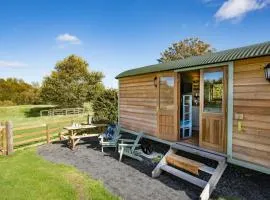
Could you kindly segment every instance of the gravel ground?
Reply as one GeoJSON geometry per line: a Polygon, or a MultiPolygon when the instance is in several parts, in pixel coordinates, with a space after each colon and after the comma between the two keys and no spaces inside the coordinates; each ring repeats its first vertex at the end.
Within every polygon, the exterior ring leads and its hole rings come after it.
{"type": "MultiPolygon", "coordinates": [[[[64,143],[57,143],[40,146],[37,152],[46,159],[52,162],[71,165],[86,173],[90,176],[95,179],[101,180],[108,189],[113,193],[127,200],[154,200],[173,200],[198,199],[201,189],[176,177],[163,173],[159,178],[155,179],[151,178],[151,173],[155,166],[151,161],[146,159],[142,162],[124,157],[122,162],[118,162],[118,154],[108,147],[105,153],[101,153],[97,140],[89,140],[80,143],[74,151],[69,150],[64,143]]],[[[218,184],[216,189],[212,195],[213,200],[222,197],[230,199],[245,199],[270,200],[270,176],[236,166],[229,165],[218,184]]],[[[166,152],[169,147],[159,144],[155,144],[155,150],[162,152],[166,152]]],[[[211,163],[209,165],[215,165],[211,163]]]]}

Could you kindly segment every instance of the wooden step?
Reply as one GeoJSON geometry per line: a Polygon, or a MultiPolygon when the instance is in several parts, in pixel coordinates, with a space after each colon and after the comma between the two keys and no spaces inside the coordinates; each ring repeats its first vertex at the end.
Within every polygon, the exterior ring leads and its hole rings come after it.
{"type": "Polygon", "coordinates": [[[204,188],[200,196],[200,200],[208,200],[210,197],[218,182],[221,177],[227,166],[226,161],[226,157],[210,152],[206,151],[202,149],[198,149],[188,146],[175,143],[171,147],[164,157],[160,161],[152,172],[152,176],[153,178],[157,177],[164,171],[169,173],[191,183],[200,187],[204,188]],[[210,167],[202,163],[180,156],[176,155],[177,150],[180,150],[198,155],[204,157],[214,160],[219,162],[216,169],[210,167]],[[207,182],[199,178],[184,172],[174,167],[178,167],[197,174],[199,170],[211,174],[209,181],[207,182]]]}
{"type": "Polygon", "coordinates": [[[173,154],[166,156],[166,162],[170,165],[175,166],[175,167],[183,169],[197,175],[199,175],[199,170],[202,171],[203,171],[209,174],[213,174],[215,170],[214,168],[209,167],[206,165],[197,161],[192,160],[185,157],[174,154],[173,154]]]}
{"type": "Polygon", "coordinates": [[[167,171],[166,172],[178,177],[189,182],[202,188],[204,188],[206,186],[207,182],[196,177],[181,171],[168,165],[162,165],[161,168],[163,171],[167,171]]]}
{"type": "Polygon", "coordinates": [[[217,153],[211,152],[207,150],[203,149],[202,149],[198,147],[191,146],[187,144],[177,143],[175,143],[171,145],[171,148],[174,149],[184,151],[193,154],[197,155],[210,159],[214,160],[218,162],[225,162],[227,158],[217,153]]]}
{"type": "Polygon", "coordinates": [[[199,168],[203,166],[205,164],[186,158],[175,154],[171,154],[171,155],[166,156],[166,160],[168,164],[172,165],[179,168],[184,169],[194,174],[199,175],[199,168]]]}

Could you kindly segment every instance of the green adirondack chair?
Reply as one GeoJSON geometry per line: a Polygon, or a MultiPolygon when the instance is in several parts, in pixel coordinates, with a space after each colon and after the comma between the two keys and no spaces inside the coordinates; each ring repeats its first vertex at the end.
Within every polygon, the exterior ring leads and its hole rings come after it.
{"type": "Polygon", "coordinates": [[[122,157],[123,155],[136,159],[140,161],[144,160],[140,157],[140,151],[137,151],[140,146],[139,142],[142,137],[143,137],[143,133],[139,133],[136,138],[135,140],[129,139],[119,139],[119,141],[121,141],[118,145],[118,151],[120,155],[119,160],[121,163],[122,157]]]}
{"type": "Polygon", "coordinates": [[[118,141],[121,137],[120,132],[120,127],[118,126],[116,126],[114,132],[113,138],[109,140],[107,140],[105,139],[105,135],[103,134],[98,137],[99,138],[99,142],[101,146],[102,152],[104,151],[104,148],[115,148],[117,150],[118,141]]]}

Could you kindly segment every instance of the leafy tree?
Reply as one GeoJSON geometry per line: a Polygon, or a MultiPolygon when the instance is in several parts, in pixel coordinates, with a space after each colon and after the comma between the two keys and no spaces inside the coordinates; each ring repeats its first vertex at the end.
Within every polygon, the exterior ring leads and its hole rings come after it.
{"type": "Polygon", "coordinates": [[[158,62],[162,63],[165,62],[182,59],[192,56],[204,55],[205,54],[209,52],[213,52],[214,50],[211,46],[211,45],[203,41],[198,38],[188,38],[181,41],[174,43],[164,51],[161,54],[161,58],[158,59],[158,62]]]}
{"type": "Polygon", "coordinates": [[[56,63],[55,69],[49,77],[45,77],[41,88],[41,96],[44,101],[50,103],[56,104],[63,107],[78,107],[82,106],[85,101],[89,101],[95,99],[98,94],[104,89],[104,87],[101,81],[104,76],[101,72],[90,72],[88,69],[88,63],[82,58],[75,55],[71,55],[56,63]]]}
{"type": "Polygon", "coordinates": [[[112,123],[117,122],[118,110],[118,99],[117,90],[115,89],[105,89],[93,102],[94,120],[97,121],[109,122],[112,123]]]}
{"type": "Polygon", "coordinates": [[[20,79],[12,78],[9,78],[5,79],[0,79],[0,100],[2,105],[23,104],[37,104],[40,102],[39,93],[39,89],[38,85],[32,85],[27,83],[20,79]]]}

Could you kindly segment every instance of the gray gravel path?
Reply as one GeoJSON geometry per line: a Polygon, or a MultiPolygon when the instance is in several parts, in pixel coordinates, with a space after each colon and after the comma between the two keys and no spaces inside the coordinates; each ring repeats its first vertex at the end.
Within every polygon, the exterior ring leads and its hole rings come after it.
{"type": "MultiPolygon", "coordinates": [[[[94,179],[101,180],[110,191],[126,200],[166,200],[175,200],[198,199],[201,189],[173,176],[166,174],[162,174],[159,178],[155,179],[151,178],[151,171],[154,169],[155,165],[146,160],[141,162],[127,158],[124,158],[122,163],[117,160],[118,154],[110,150],[108,150],[106,154],[101,152],[96,141],[88,141],[79,145],[72,151],[63,144],[59,143],[45,145],[38,147],[38,153],[46,159],[52,162],[71,165],[86,173],[94,179]]],[[[270,177],[253,171],[235,167],[236,166],[229,166],[226,170],[212,196],[215,199],[219,197],[234,197],[237,199],[252,199],[265,200],[270,199],[270,177]]]]}
{"type": "Polygon", "coordinates": [[[166,199],[171,200],[182,199],[180,200],[191,199],[184,191],[180,192],[175,190],[155,179],[150,178],[150,177],[134,168],[124,163],[119,162],[113,157],[109,156],[105,153],[89,148],[85,145],[77,147],[76,150],[72,151],[60,144],[42,145],[38,150],[39,154],[48,160],[57,163],[62,163],[72,165],[84,172],[85,172],[95,179],[101,180],[108,189],[113,193],[118,195],[124,199],[129,200],[149,200],[153,199],[158,200],[164,200],[166,199]]]}

